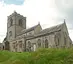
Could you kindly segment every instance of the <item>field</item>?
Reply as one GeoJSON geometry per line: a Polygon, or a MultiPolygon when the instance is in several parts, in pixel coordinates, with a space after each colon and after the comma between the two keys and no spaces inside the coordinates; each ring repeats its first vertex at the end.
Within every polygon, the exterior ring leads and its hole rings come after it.
{"type": "Polygon", "coordinates": [[[0,51],[0,64],[73,64],[73,48],[69,49],[40,49],[35,52],[26,52],[20,53],[14,52],[4,51],[0,51]]]}

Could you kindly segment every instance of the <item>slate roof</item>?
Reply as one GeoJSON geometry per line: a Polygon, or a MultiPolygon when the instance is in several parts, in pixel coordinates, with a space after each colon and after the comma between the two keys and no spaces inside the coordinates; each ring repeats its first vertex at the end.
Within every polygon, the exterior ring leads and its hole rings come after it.
{"type": "Polygon", "coordinates": [[[53,32],[61,30],[61,29],[64,24],[64,23],[60,24],[59,25],[48,28],[45,29],[40,32],[39,34],[44,34],[53,32]]]}
{"type": "MultiPolygon", "coordinates": [[[[48,34],[59,31],[63,28],[64,23],[61,24],[48,28],[45,29],[40,31],[38,34],[35,34],[30,36],[26,36],[25,35],[26,39],[30,39],[36,37],[42,36],[48,34]]],[[[23,30],[21,34],[24,34],[35,29],[38,25],[36,25],[32,27],[27,29],[23,30]]]]}
{"type": "MultiPolygon", "coordinates": [[[[48,28],[45,29],[40,31],[37,35],[42,34],[50,33],[53,32],[61,30],[61,29],[64,24],[63,22],[62,24],[61,24],[48,28]]],[[[25,30],[24,32],[26,33],[31,31],[35,29],[38,25],[36,25],[30,28],[25,30]]]]}
{"type": "Polygon", "coordinates": [[[22,32],[26,33],[31,31],[35,29],[35,28],[40,24],[36,25],[30,28],[26,29],[25,28],[22,32]]]}
{"type": "Polygon", "coordinates": [[[30,38],[38,37],[44,35],[48,33],[56,32],[62,29],[62,28],[64,24],[64,23],[60,24],[59,25],[48,28],[45,29],[41,31],[37,34],[31,37],[27,37],[27,39],[32,39],[30,38]]]}

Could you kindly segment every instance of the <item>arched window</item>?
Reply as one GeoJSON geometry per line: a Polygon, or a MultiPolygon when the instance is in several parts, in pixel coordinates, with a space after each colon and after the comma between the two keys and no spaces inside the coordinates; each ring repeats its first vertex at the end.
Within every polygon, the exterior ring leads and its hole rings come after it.
{"type": "Polygon", "coordinates": [[[45,43],[45,48],[48,48],[48,40],[46,38],[45,43]]]}
{"type": "Polygon", "coordinates": [[[12,44],[13,48],[15,51],[16,53],[17,51],[17,40],[16,42],[12,42],[14,43],[12,44]]]}
{"type": "Polygon", "coordinates": [[[7,40],[5,43],[5,50],[9,50],[10,49],[9,42],[7,40]]]}
{"type": "Polygon", "coordinates": [[[59,35],[55,35],[55,44],[57,48],[60,44],[60,37],[59,39],[60,36],[59,35]]]}
{"type": "Polygon", "coordinates": [[[21,19],[19,19],[19,26],[22,26],[23,22],[23,20],[21,19]]]}
{"type": "Polygon", "coordinates": [[[5,50],[5,47],[3,45],[3,50],[5,50]]]}
{"type": "Polygon", "coordinates": [[[19,48],[22,48],[22,41],[19,41],[19,48]]]}
{"type": "Polygon", "coordinates": [[[59,38],[57,38],[57,40],[55,44],[57,45],[55,46],[59,46],[59,38]]]}
{"type": "Polygon", "coordinates": [[[14,25],[13,24],[13,19],[11,17],[10,22],[10,26],[14,25]]]}
{"type": "Polygon", "coordinates": [[[31,51],[31,43],[32,42],[28,41],[28,51],[31,51]]]}
{"type": "Polygon", "coordinates": [[[13,45],[13,49],[15,49],[16,48],[15,43],[14,41],[13,45]]]}
{"type": "Polygon", "coordinates": [[[39,38],[37,42],[38,44],[38,48],[41,47],[41,40],[39,38]]]}

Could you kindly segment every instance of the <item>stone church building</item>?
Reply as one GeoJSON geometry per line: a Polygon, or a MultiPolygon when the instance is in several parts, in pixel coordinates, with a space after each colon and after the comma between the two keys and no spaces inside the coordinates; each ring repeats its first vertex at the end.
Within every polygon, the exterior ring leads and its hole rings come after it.
{"type": "Polygon", "coordinates": [[[51,27],[52,28],[47,28],[43,30],[40,24],[39,24],[27,29],[26,24],[26,17],[25,17],[21,15],[16,12],[13,12],[9,17],[8,15],[7,24],[7,32],[6,36],[3,41],[3,48],[4,50],[8,50],[13,52],[17,52],[30,51],[34,51],[38,49],[39,48],[67,48],[71,47],[72,43],[71,39],[70,39],[66,24],[65,22],[59,25],[51,27]]]}

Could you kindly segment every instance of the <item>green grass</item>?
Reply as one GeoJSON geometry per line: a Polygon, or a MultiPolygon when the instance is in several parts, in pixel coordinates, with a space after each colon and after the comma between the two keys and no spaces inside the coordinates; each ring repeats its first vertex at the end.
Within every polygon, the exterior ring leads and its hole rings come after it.
{"type": "Polygon", "coordinates": [[[69,49],[40,49],[35,52],[26,52],[20,53],[14,52],[4,51],[0,51],[0,64],[73,64],[73,48],[69,49]]]}

